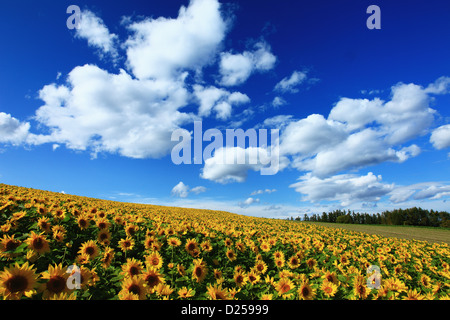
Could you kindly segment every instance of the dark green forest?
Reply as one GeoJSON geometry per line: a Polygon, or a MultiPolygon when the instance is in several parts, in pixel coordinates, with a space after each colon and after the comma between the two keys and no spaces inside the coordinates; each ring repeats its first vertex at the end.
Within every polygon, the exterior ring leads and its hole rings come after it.
{"type": "Polygon", "coordinates": [[[338,209],[333,211],[310,215],[305,214],[303,217],[291,218],[291,220],[303,221],[326,222],[337,223],[360,224],[400,225],[422,226],[437,227],[441,227],[450,228],[450,213],[443,211],[436,211],[413,207],[414,208],[402,209],[396,209],[389,211],[384,211],[380,213],[373,214],[342,210],[338,209]]]}

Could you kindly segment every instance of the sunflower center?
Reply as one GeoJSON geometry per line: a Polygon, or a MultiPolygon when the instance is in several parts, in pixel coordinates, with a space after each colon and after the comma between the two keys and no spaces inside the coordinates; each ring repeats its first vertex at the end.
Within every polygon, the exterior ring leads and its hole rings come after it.
{"type": "Polygon", "coordinates": [[[288,284],[284,284],[281,288],[281,292],[284,293],[288,292],[291,288],[290,287],[288,284]]]}
{"type": "Polygon", "coordinates": [[[11,292],[16,292],[23,291],[27,288],[28,284],[28,281],[26,277],[20,275],[16,275],[6,281],[5,285],[7,289],[11,292]]]}
{"type": "Polygon", "coordinates": [[[193,251],[195,248],[195,244],[193,243],[189,243],[187,247],[188,251],[193,251]]]}
{"type": "Polygon", "coordinates": [[[86,250],[85,250],[88,255],[93,255],[95,253],[95,249],[92,247],[87,247],[86,250]]]}
{"type": "Polygon", "coordinates": [[[34,248],[38,250],[43,248],[44,244],[42,240],[42,238],[37,238],[33,240],[33,244],[32,242],[34,248]]]}
{"type": "Polygon", "coordinates": [[[129,270],[129,273],[132,275],[137,275],[139,272],[138,268],[136,266],[132,266],[129,270]]]}
{"type": "Polygon", "coordinates": [[[14,241],[8,241],[5,246],[6,251],[8,251],[16,249],[18,247],[19,243],[14,241]]]}
{"type": "Polygon", "coordinates": [[[155,275],[150,275],[145,278],[147,279],[145,279],[149,287],[151,287],[151,288],[157,285],[160,281],[159,282],[159,277],[155,275]]]}
{"type": "Polygon", "coordinates": [[[128,289],[131,293],[139,295],[141,290],[139,286],[136,284],[132,284],[128,289]]]}
{"type": "Polygon", "coordinates": [[[202,275],[202,271],[201,267],[196,267],[195,270],[195,274],[198,278],[199,277],[202,275]]]}
{"type": "Polygon", "coordinates": [[[302,290],[302,295],[306,297],[307,296],[308,296],[310,292],[308,287],[303,287],[302,290]]]}
{"type": "Polygon", "coordinates": [[[62,292],[65,288],[66,284],[66,282],[64,278],[60,276],[55,276],[50,279],[47,284],[47,288],[50,292],[54,293],[58,293],[62,292]]]}

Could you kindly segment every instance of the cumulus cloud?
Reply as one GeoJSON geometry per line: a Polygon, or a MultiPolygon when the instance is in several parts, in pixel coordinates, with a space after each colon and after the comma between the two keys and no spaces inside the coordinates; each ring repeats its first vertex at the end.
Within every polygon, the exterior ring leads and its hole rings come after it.
{"type": "Polygon", "coordinates": [[[404,186],[397,186],[390,192],[390,196],[389,200],[394,203],[400,203],[405,202],[412,199],[417,200],[433,200],[442,198],[450,195],[450,185],[440,182],[425,182],[404,186]]]}
{"type": "Polygon", "coordinates": [[[184,198],[188,196],[189,191],[189,187],[186,185],[181,181],[177,184],[177,185],[173,187],[172,192],[171,190],[172,195],[184,198]]]}
{"type": "Polygon", "coordinates": [[[255,203],[259,203],[261,201],[257,198],[254,198],[250,197],[248,198],[244,201],[243,202],[239,202],[238,205],[242,208],[248,207],[249,206],[255,203]]]}
{"type": "Polygon", "coordinates": [[[450,124],[448,124],[439,127],[433,131],[430,137],[430,141],[436,149],[444,149],[450,147],[450,124]]]}
{"type": "Polygon", "coordinates": [[[322,179],[314,176],[310,172],[299,178],[299,182],[289,185],[303,195],[303,200],[314,202],[326,200],[331,201],[339,201],[342,206],[347,206],[355,202],[372,202],[379,201],[381,197],[386,195],[393,190],[394,185],[382,183],[382,177],[379,175],[377,176],[370,172],[364,176],[360,176],[352,174],[344,174],[336,175],[322,179]]]}
{"type": "Polygon", "coordinates": [[[255,46],[253,51],[245,51],[239,54],[234,54],[230,52],[221,53],[220,67],[219,71],[221,75],[220,84],[226,86],[235,86],[244,83],[254,71],[261,72],[268,71],[274,67],[277,58],[270,52],[270,48],[268,44],[264,42],[258,42],[255,46]]]}
{"type": "Polygon", "coordinates": [[[171,192],[172,195],[175,196],[182,198],[186,198],[189,194],[189,193],[193,193],[197,194],[201,193],[206,192],[206,188],[202,186],[199,186],[192,188],[180,181],[176,186],[174,186],[171,192]]]}
{"type": "Polygon", "coordinates": [[[294,71],[291,75],[290,77],[286,77],[276,84],[275,89],[276,91],[294,93],[298,92],[298,85],[299,85],[304,82],[307,78],[307,74],[304,72],[298,71],[294,71]]]}
{"type": "Polygon", "coordinates": [[[14,145],[20,145],[24,143],[27,139],[29,135],[30,124],[27,122],[22,122],[8,114],[0,111],[0,143],[8,143],[14,145]]]}
{"type": "Polygon", "coordinates": [[[231,116],[233,106],[249,103],[251,99],[246,95],[239,92],[230,92],[224,89],[211,86],[206,87],[196,84],[194,87],[194,95],[199,103],[198,116],[207,117],[214,111],[217,119],[226,120],[231,116]]]}
{"type": "MultiPolygon", "coordinates": [[[[216,149],[212,157],[205,160],[205,164],[200,175],[201,178],[206,179],[224,184],[232,182],[244,182],[248,175],[248,171],[259,171],[272,165],[271,161],[275,155],[271,153],[268,149],[260,147],[251,147],[247,148],[235,147],[224,147],[216,149]]],[[[277,169],[281,169],[286,165],[282,160],[277,163],[278,167],[277,169]]]]}
{"type": "MultiPolygon", "coordinates": [[[[401,163],[420,154],[421,148],[415,144],[405,145],[408,141],[428,133],[433,122],[436,111],[430,108],[431,93],[444,93],[443,80],[439,80],[425,88],[415,84],[397,84],[392,87],[390,100],[384,101],[378,98],[370,99],[359,99],[341,98],[330,111],[327,119],[321,115],[315,114],[311,115],[306,118],[290,122],[280,137],[280,153],[291,157],[291,165],[299,170],[311,172],[315,175],[322,177],[335,174],[343,170],[356,169],[389,161],[401,163]],[[428,88],[440,88],[432,90],[428,88]]],[[[440,135],[438,130],[431,140],[436,142],[435,146],[444,146],[446,134],[440,135]]]]}
{"type": "Polygon", "coordinates": [[[100,50],[100,54],[108,54],[115,58],[117,57],[118,53],[116,47],[116,43],[118,39],[117,35],[110,33],[108,29],[105,25],[102,19],[98,17],[92,12],[88,10],[83,10],[81,13],[81,17],[80,21],[79,26],[76,30],[75,37],[87,40],[88,44],[93,47],[100,50]]]}
{"type": "Polygon", "coordinates": [[[251,196],[256,195],[267,193],[269,194],[278,191],[275,189],[259,189],[254,191],[250,194],[251,196]]]}
{"type": "Polygon", "coordinates": [[[149,18],[142,21],[129,24],[128,28],[133,34],[125,43],[127,54],[127,62],[134,75],[140,79],[171,77],[181,70],[197,70],[209,63],[217,52],[218,47],[224,38],[227,26],[221,14],[219,1],[214,0],[192,0],[187,8],[183,6],[179,9],[178,17],[174,19],[161,17],[154,19],[149,18]]]}
{"type": "Polygon", "coordinates": [[[124,156],[133,158],[160,157],[168,153],[173,145],[170,139],[172,130],[191,119],[190,115],[177,111],[187,103],[188,95],[181,78],[177,81],[167,80],[135,80],[123,70],[116,74],[112,74],[93,65],[86,65],[74,68],[69,74],[67,84],[58,86],[54,84],[46,85],[39,93],[39,98],[46,103],[36,111],[35,119],[49,128],[51,134],[34,137],[35,144],[50,142],[65,144],[68,149],[85,150],[90,149],[94,155],[99,152],[119,153],[124,156]]]}

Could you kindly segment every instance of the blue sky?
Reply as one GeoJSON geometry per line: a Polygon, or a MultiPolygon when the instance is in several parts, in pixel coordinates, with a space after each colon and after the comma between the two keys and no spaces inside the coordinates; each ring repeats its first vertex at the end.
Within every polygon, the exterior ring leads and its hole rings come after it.
{"type": "MultiPolygon", "coordinates": [[[[258,216],[282,218],[342,208],[370,212],[415,206],[447,211],[450,192],[450,33],[449,4],[443,1],[222,1],[210,0],[178,1],[76,2],[47,0],[0,2],[1,53],[0,71],[0,182],[9,184],[112,200],[223,210],[258,216]],[[175,165],[171,159],[171,133],[178,128],[193,130],[193,121],[202,121],[203,129],[279,129],[280,171],[274,175],[260,175],[261,165],[221,165],[215,162],[175,165]],[[66,9],[71,3],[80,6],[82,18],[78,29],[68,30],[66,9]],[[368,30],[366,7],[377,4],[381,12],[381,29],[368,30]]],[[[226,153],[237,149],[222,149],[226,153]]]]}

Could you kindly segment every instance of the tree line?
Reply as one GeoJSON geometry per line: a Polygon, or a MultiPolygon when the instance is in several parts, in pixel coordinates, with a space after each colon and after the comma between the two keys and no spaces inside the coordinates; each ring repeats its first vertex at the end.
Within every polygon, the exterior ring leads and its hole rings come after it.
{"type": "Polygon", "coordinates": [[[342,210],[340,209],[320,214],[316,214],[310,215],[304,214],[303,219],[299,217],[295,218],[295,219],[291,217],[291,220],[305,221],[341,223],[358,224],[371,224],[394,225],[430,226],[433,227],[443,227],[450,228],[450,212],[430,210],[414,207],[413,208],[403,209],[396,209],[373,214],[342,210]]]}

